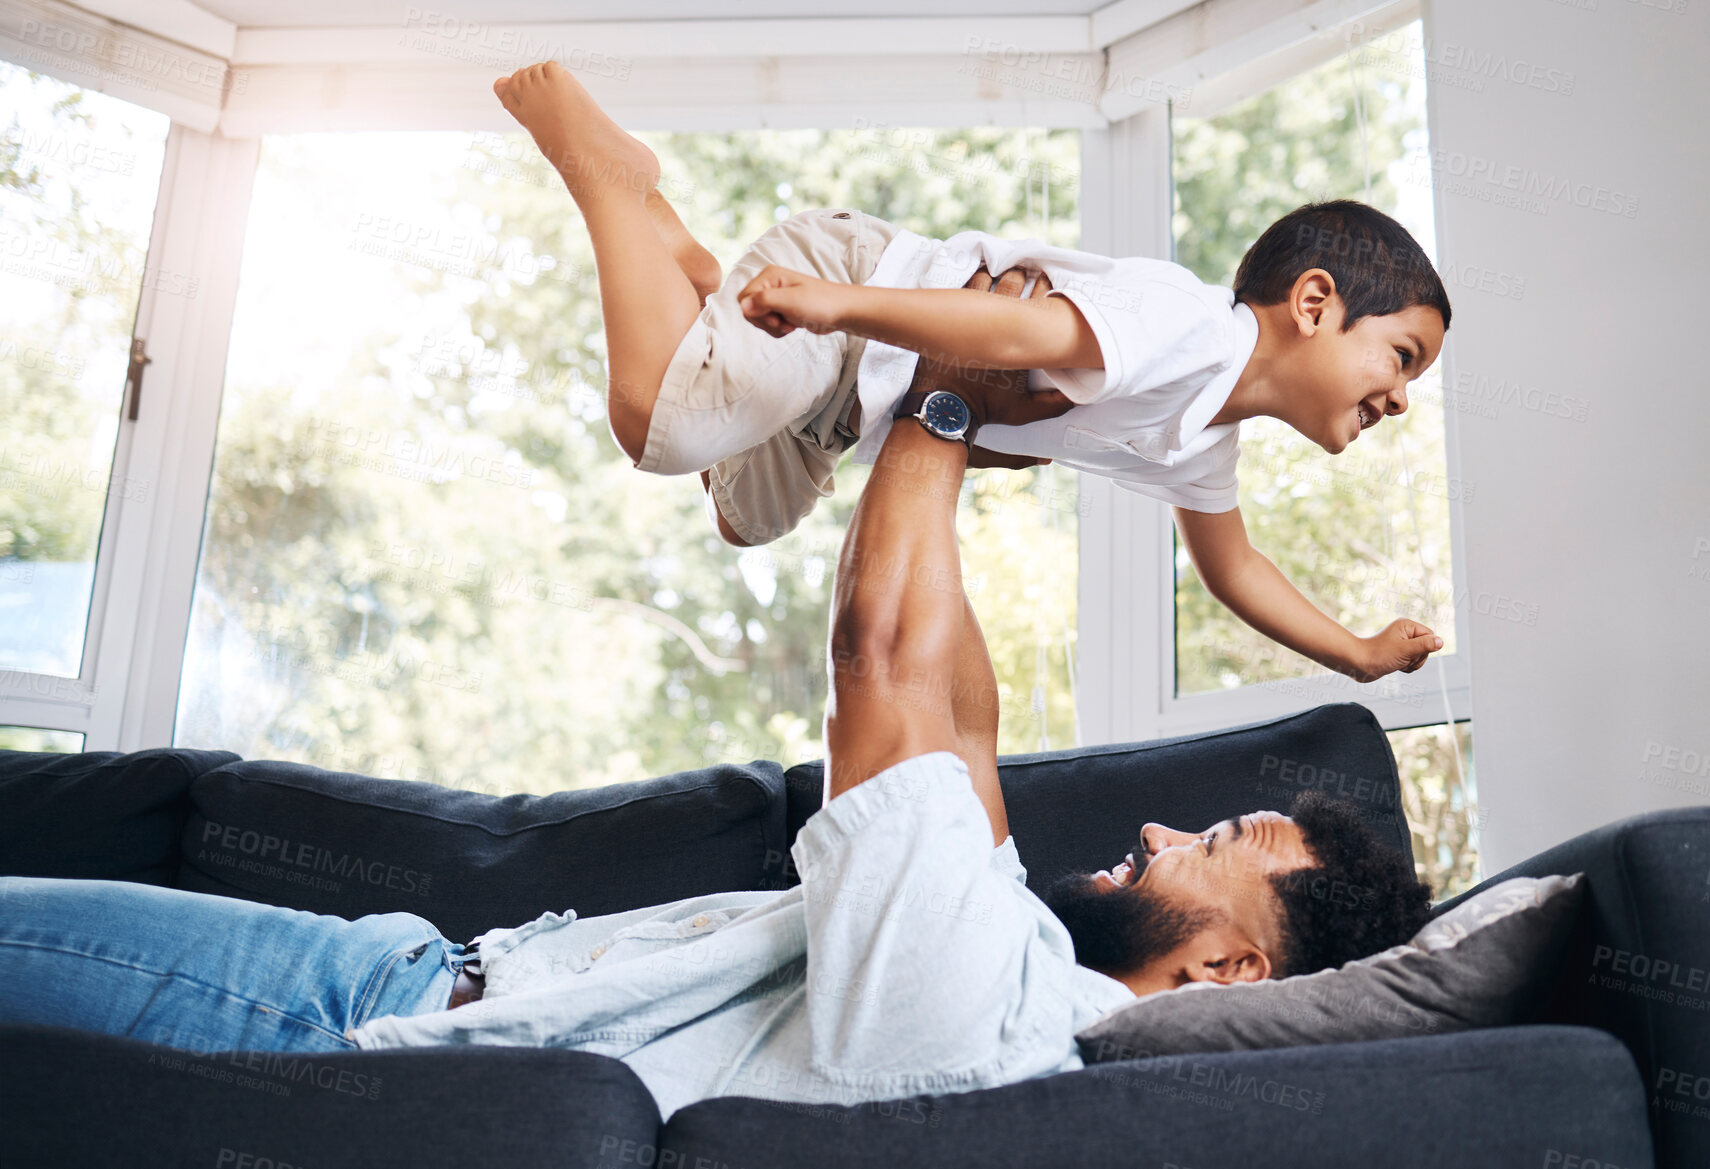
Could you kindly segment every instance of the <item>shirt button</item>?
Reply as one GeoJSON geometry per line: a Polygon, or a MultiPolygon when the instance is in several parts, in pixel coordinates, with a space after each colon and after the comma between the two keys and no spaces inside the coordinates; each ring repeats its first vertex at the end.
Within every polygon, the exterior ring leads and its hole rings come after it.
{"type": "Polygon", "coordinates": [[[606,952],[607,948],[606,944],[601,944],[592,951],[590,956],[592,960],[597,960],[606,952]]]}
{"type": "Polygon", "coordinates": [[[694,918],[691,923],[694,927],[701,927],[707,925],[710,919],[707,915],[703,913],[694,918]]]}

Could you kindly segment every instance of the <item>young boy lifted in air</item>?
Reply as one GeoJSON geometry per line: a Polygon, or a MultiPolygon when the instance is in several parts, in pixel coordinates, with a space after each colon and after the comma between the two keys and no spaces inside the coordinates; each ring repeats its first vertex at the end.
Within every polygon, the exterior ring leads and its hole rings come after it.
{"type": "Polygon", "coordinates": [[[1237,504],[1238,422],[1257,415],[1277,417],[1334,455],[1387,415],[1407,410],[1407,385],[1436,361],[1451,314],[1445,288],[1417,243],[1392,217],[1350,199],[1301,207],[1270,226],[1242,259],[1232,289],[1208,285],[1172,261],[1106,257],[973,231],[933,241],[851,208],[801,212],[768,229],[744,254],[727,280],[659,193],[657,156],[608,117],[567,70],[549,60],[497,80],[494,91],[562,176],[592,235],[607,340],[609,419],[617,443],[645,472],[701,475],[711,518],[731,544],[765,544],[789,532],[832,489],[835,464],[851,445],[858,462],[873,462],[895,417],[973,447],[973,465],[1021,466],[1052,459],[1168,503],[1205,588],[1257,631],[1358,682],[1418,669],[1443,642],[1421,623],[1400,618],[1372,637],[1357,637],[1314,606],[1248,541],[1237,504]],[[1028,370],[1029,390],[986,411],[950,391],[909,391],[920,354],[959,369],[1028,370]],[[978,270],[1035,272],[1027,298],[993,296],[963,284],[978,270]]]}

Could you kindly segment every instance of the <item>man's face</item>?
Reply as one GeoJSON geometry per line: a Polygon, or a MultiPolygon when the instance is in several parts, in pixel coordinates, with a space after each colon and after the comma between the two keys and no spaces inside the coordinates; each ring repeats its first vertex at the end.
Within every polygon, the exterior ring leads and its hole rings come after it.
{"type": "Polygon", "coordinates": [[[1110,869],[1064,877],[1047,889],[1042,899],[1068,928],[1079,963],[1120,979],[1142,994],[1199,980],[1237,981],[1266,977],[1280,950],[1280,916],[1269,876],[1314,865],[1300,829],[1286,816],[1273,811],[1258,811],[1217,823],[1202,833],[1186,833],[1154,822],[1144,825],[1136,848],[1110,869]]]}
{"type": "Polygon", "coordinates": [[[1325,304],[1315,332],[1303,340],[1301,416],[1290,423],[1332,455],[1342,452],[1366,430],[1378,425],[1386,415],[1400,415],[1409,408],[1407,386],[1434,364],[1443,344],[1442,316],[1434,309],[1417,305],[1387,316],[1367,316],[1346,333],[1340,331],[1346,310],[1339,296],[1332,296],[1325,304]]]}

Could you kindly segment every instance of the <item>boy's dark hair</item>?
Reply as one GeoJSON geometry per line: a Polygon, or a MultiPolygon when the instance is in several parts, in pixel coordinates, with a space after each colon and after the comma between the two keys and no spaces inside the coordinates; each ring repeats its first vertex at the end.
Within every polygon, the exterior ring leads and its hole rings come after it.
{"type": "Polygon", "coordinates": [[[1280,971],[1273,968],[1273,977],[1286,977],[1336,967],[1409,941],[1430,918],[1431,889],[1415,879],[1413,861],[1383,842],[1361,818],[1354,806],[1313,789],[1297,795],[1289,814],[1303,832],[1304,842],[1317,864],[1272,876],[1269,881],[1282,906],[1282,949],[1280,971]]]}
{"type": "Polygon", "coordinates": [[[1446,332],[1452,313],[1444,285],[1414,237],[1392,217],[1360,201],[1343,199],[1303,205],[1274,222],[1244,254],[1233,281],[1234,300],[1254,307],[1283,303],[1301,274],[1316,267],[1330,272],[1346,311],[1340,332],[1346,332],[1366,316],[1388,316],[1419,304],[1439,311],[1446,332]]]}

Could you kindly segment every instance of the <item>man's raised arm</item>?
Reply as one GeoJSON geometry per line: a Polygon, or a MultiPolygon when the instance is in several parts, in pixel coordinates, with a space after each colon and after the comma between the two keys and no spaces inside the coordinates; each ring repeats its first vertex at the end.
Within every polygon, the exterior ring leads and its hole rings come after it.
{"type": "MultiPolygon", "coordinates": [[[[900,761],[939,749],[962,754],[993,823],[994,844],[1008,834],[995,771],[995,678],[964,590],[954,524],[956,503],[969,453],[965,443],[934,437],[918,424],[905,420],[891,427],[846,534],[835,581],[829,648],[832,686],[826,714],[828,801],[900,761]],[[992,722],[970,721],[970,712],[991,705],[992,722]]],[[[1073,404],[1058,393],[1026,394],[1024,377],[965,377],[941,386],[962,396],[977,419],[1014,425],[1060,414],[1073,404]]]]}
{"type": "Polygon", "coordinates": [[[836,573],[828,651],[832,690],[826,706],[827,802],[901,760],[937,750],[956,751],[959,745],[953,714],[952,686],[963,623],[964,593],[953,518],[969,452],[965,444],[936,437],[917,424],[891,427],[846,532],[836,573]]]}

